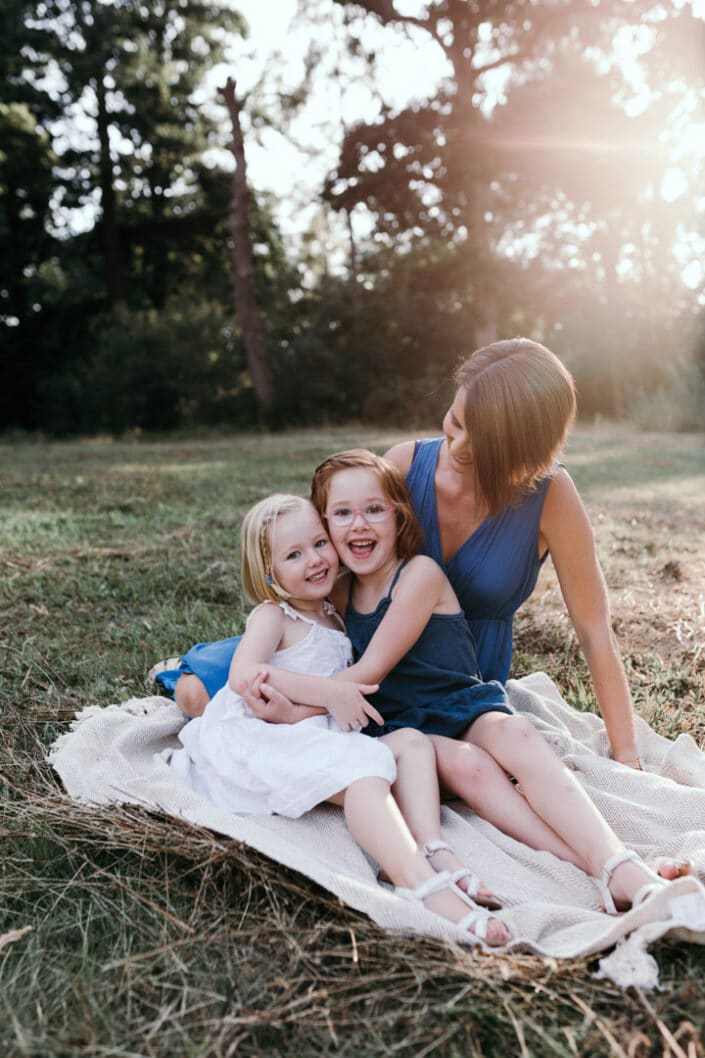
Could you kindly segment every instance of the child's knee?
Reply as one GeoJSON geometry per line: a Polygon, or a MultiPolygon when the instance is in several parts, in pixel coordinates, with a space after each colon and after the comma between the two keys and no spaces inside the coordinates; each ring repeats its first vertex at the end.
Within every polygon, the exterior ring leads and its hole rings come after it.
{"type": "Polygon", "coordinates": [[[174,700],[183,714],[189,718],[195,718],[201,716],[209,700],[208,692],[199,678],[192,674],[182,674],[176,683],[174,693],[174,700]]]}
{"type": "Polygon", "coordinates": [[[417,758],[427,758],[435,763],[435,754],[432,743],[424,733],[412,728],[401,728],[386,736],[384,740],[392,751],[397,761],[400,755],[408,755],[412,754],[417,758]]]}
{"type": "Polygon", "coordinates": [[[517,746],[528,747],[534,744],[545,745],[544,741],[531,722],[525,717],[515,714],[510,715],[503,715],[500,724],[503,736],[510,742],[517,746]]]}
{"type": "Polygon", "coordinates": [[[478,747],[468,742],[460,741],[451,743],[445,739],[443,744],[437,747],[438,771],[445,785],[456,789],[462,782],[462,787],[467,790],[469,785],[482,789],[489,781],[494,765],[488,754],[478,747]]]}

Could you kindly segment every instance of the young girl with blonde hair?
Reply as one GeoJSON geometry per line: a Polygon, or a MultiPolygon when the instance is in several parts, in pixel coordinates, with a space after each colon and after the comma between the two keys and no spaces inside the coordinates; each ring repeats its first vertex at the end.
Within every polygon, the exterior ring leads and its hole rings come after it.
{"type": "Polygon", "coordinates": [[[382,724],[383,718],[364,696],[377,690],[376,684],[338,679],[352,660],[351,646],[333,606],[327,600],[338,574],[339,559],[312,503],[295,496],[276,495],[257,503],[245,517],[242,533],[242,577],[245,590],[255,605],[232,662],[228,683],[214,696],[204,714],[186,725],[179,736],[183,747],[172,755],[171,767],[182,780],[217,806],[239,813],[275,813],[294,818],[325,801],[343,806],[347,827],[360,846],[376,861],[403,897],[417,901],[490,944],[503,944],[510,938],[505,926],[472,900],[463,884],[483,893],[478,884],[456,859],[446,861],[449,870],[434,871],[427,851],[440,843],[440,804],[433,745],[417,731],[399,729],[378,740],[358,733],[369,717],[382,724]],[[266,708],[257,716],[238,692],[260,681],[263,669],[276,674],[277,687],[292,700],[308,702],[309,706],[290,705],[286,723],[268,723],[266,708]]]}

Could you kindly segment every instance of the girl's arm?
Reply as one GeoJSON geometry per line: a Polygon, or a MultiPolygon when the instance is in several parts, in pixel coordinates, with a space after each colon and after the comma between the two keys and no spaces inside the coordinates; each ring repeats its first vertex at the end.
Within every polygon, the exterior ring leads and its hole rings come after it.
{"type": "Polygon", "coordinates": [[[460,606],[444,573],[433,560],[425,556],[415,556],[405,567],[395,588],[389,608],[361,658],[352,666],[336,677],[338,681],[353,680],[380,683],[417,641],[434,612],[453,614],[459,612],[460,606]]]}
{"type": "Polygon", "coordinates": [[[260,718],[289,723],[315,715],[330,712],[343,729],[367,726],[369,716],[379,723],[384,722],[377,710],[365,699],[364,695],[373,693],[379,688],[371,681],[341,683],[333,679],[296,673],[269,665],[268,660],[281,643],[288,619],[278,606],[262,606],[252,613],[242,640],[238,646],[232,661],[229,676],[229,683],[232,689],[241,694],[252,689],[257,680],[261,686],[263,673],[266,682],[294,703],[295,712],[291,717],[279,698],[276,717],[264,707],[264,712],[252,709],[260,718]],[[279,716],[278,709],[283,709],[283,715],[279,716]]]}
{"type": "Polygon", "coordinates": [[[606,727],[614,759],[637,768],[641,767],[637,746],[632,702],[626,675],[613,633],[606,585],[595,551],[593,531],[583,504],[572,480],[564,468],[559,468],[550,483],[545,500],[540,529],[541,541],[550,553],[569,615],[589,668],[598,705],[606,727]]]}

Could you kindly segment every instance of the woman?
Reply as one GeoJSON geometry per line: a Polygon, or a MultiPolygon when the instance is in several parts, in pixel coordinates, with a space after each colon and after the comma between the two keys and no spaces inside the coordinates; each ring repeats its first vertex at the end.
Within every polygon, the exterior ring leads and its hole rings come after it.
{"type": "MultiPolygon", "coordinates": [[[[606,586],[596,557],[592,530],[583,505],[567,471],[555,461],[575,416],[576,405],[574,381],[562,363],[546,347],[524,338],[497,342],[475,352],[457,371],[458,389],[443,422],[443,438],[395,445],[385,456],[407,476],[415,511],[426,535],[423,550],[441,565],[456,591],[476,639],[482,678],[506,681],[511,666],[513,614],[533,592],[541,565],[550,552],[566,606],[589,666],[596,697],[616,761],[641,770],[630,692],[612,632],[606,586]]],[[[236,638],[215,644],[199,645],[182,658],[175,687],[175,699],[186,716],[199,715],[216,689],[225,684],[236,638]]],[[[169,673],[157,678],[169,688],[169,673]]]]}

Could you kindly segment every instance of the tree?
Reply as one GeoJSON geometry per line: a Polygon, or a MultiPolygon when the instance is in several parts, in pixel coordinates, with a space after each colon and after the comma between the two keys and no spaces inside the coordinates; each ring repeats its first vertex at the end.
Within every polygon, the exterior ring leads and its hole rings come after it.
{"type": "Polygon", "coordinates": [[[233,297],[247,355],[248,367],[261,412],[265,416],[272,402],[273,390],[272,372],[267,352],[263,325],[256,299],[252,247],[249,191],[245,151],[240,119],[242,102],[237,98],[235,81],[230,77],[220,90],[230,117],[232,129],[232,139],[231,148],[235,161],[232,183],[232,236],[231,245],[234,289],[233,297]]]}
{"type": "Polygon", "coordinates": [[[170,288],[170,274],[176,258],[198,231],[206,231],[214,218],[202,194],[200,156],[215,135],[215,124],[195,101],[195,92],[206,70],[222,59],[227,36],[243,31],[242,18],[225,4],[186,0],[173,7],[164,3],[146,5],[135,0],[115,0],[108,4],[95,0],[50,0],[42,6],[41,25],[54,28],[53,55],[64,79],[62,102],[65,113],[79,112],[94,122],[95,135],[86,142],[77,142],[62,155],[66,206],[88,206],[99,192],[100,214],[88,242],[89,253],[100,247],[106,303],[164,304],[170,288]]]}
{"type": "MultiPolygon", "coordinates": [[[[415,240],[439,239],[462,249],[451,288],[438,294],[471,300],[472,324],[467,346],[493,339],[508,317],[526,309],[517,302],[509,307],[500,291],[501,279],[529,264],[539,243],[555,286],[560,268],[570,288],[575,288],[577,259],[585,297],[598,277],[604,302],[613,301],[625,270],[625,253],[638,257],[637,268],[659,258],[656,224],[644,222],[649,195],[652,213],[673,216],[674,210],[654,210],[653,184],[667,162],[667,151],[656,142],[668,108],[656,98],[641,117],[629,117],[623,102],[629,91],[611,53],[617,29],[645,23],[653,35],[650,56],[659,52],[659,41],[678,23],[681,38],[685,24],[697,39],[704,25],[685,11],[666,13],[662,5],[566,1],[548,6],[520,0],[472,5],[462,0],[436,0],[413,15],[391,0],[335,0],[344,9],[374,19],[384,28],[424,33],[442,50],[451,72],[435,97],[394,112],[386,107],[379,120],[351,128],[343,143],[339,164],[327,182],[326,197],[336,208],[347,210],[362,202],[375,215],[376,229],[391,244],[412,252],[415,240]],[[492,102],[489,77],[501,70],[507,75],[492,102]],[[644,209],[634,206],[643,191],[644,209]],[[644,173],[645,153],[651,164],[644,173]]],[[[694,91],[693,62],[688,60],[687,90],[694,91]]],[[[674,72],[662,48],[660,66],[674,72]]]]}

